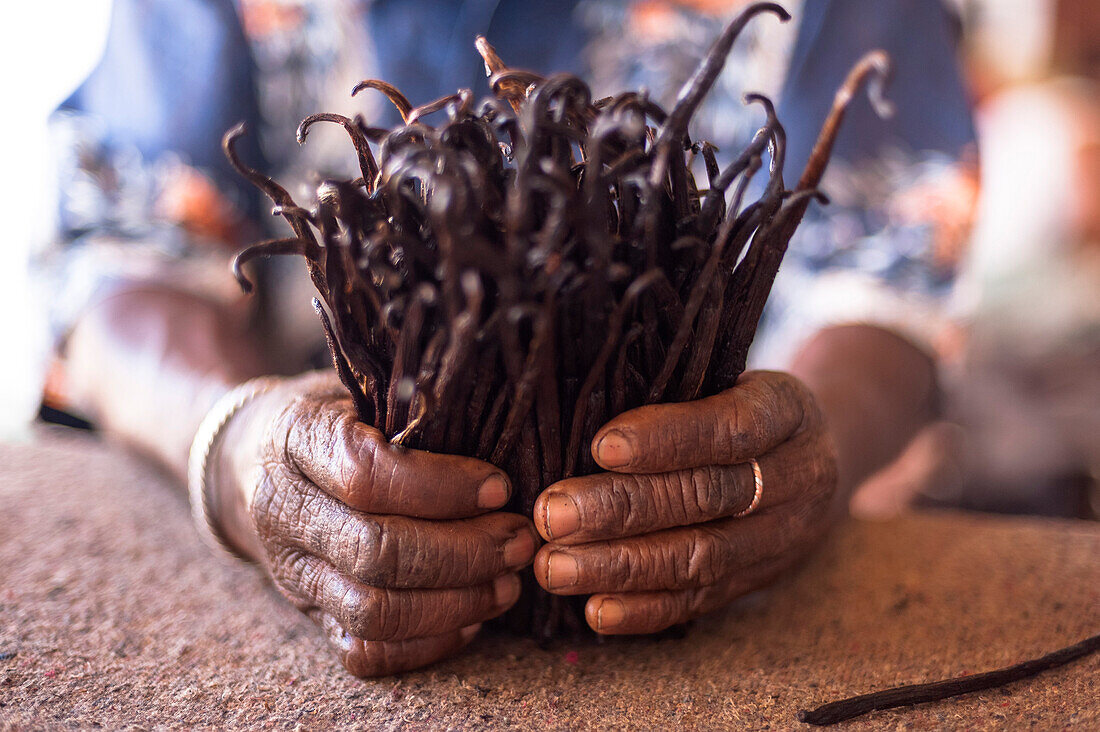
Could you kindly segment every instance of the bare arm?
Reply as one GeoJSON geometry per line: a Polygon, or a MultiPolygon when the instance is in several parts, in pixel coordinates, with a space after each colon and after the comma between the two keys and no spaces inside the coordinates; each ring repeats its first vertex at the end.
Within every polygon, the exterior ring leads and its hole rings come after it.
{"type": "MultiPolygon", "coordinates": [[[[479,460],[395,449],[381,433],[357,421],[350,400],[331,372],[289,378],[251,400],[232,416],[217,440],[211,468],[214,519],[237,549],[257,560],[288,599],[322,626],[346,667],[359,676],[386,674],[420,666],[454,653],[473,639],[482,621],[501,614],[516,602],[521,588],[517,572],[531,561],[538,542],[529,519],[497,510],[507,502],[512,488],[505,474],[479,460]]],[[[75,403],[114,438],[128,442],[161,461],[182,480],[195,430],[215,401],[240,382],[264,372],[265,365],[239,314],[192,296],[162,289],[142,288],[119,294],[89,310],[77,325],[67,347],[68,376],[75,403]]]]}
{"type": "Polygon", "coordinates": [[[870,325],[846,325],[825,329],[812,338],[796,357],[790,371],[813,391],[829,425],[837,453],[839,503],[845,504],[862,481],[895,458],[916,434],[937,416],[939,393],[934,359],[909,341],[890,331],[870,325]]]}
{"type": "Polygon", "coordinates": [[[869,326],[845,326],[822,331],[803,349],[791,374],[749,371],[727,392],[693,402],[642,407],[614,418],[593,439],[593,454],[607,473],[568,479],[549,487],[535,504],[535,525],[549,543],[535,557],[535,576],[546,590],[563,595],[587,594],[586,617],[593,630],[608,634],[653,632],[717,609],[736,597],[766,585],[806,556],[846,509],[850,495],[863,479],[891,460],[934,414],[937,394],[933,361],[916,347],[889,331],[869,326]]]}
{"type": "Polygon", "coordinates": [[[66,347],[66,379],[73,406],[93,419],[110,437],[126,442],[158,460],[181,480],[185,477],[188,451],[199,423],[214,402],[234,385],[265,371],[259,349],[246,332],[243,314],[197,296],[172,289],[148,285],[126,289],[92,306],[77,323],[66,347]]]}

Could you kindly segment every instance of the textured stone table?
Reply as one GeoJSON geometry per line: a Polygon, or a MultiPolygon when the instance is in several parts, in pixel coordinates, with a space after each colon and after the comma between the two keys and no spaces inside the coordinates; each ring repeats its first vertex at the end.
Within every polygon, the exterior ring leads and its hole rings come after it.
{"type": "MultiPolygon", "coordinates": [[[[0,727],[191,726],[474,728],[501,726],[544,729],[624,728],[794,729],[797,709],[873,689],[1003,666],[1059,648],[1100,631],[1100,527],[1092,524],[947,514],[918,515],[886,524],[851,523],[837,531],[818,556],[782,584],[692,626],[685,637],[572,644],[543,651],[527,640],[483,636],[466,655],[402,677],[363,681],[345,676],[310,622],[285,605],[254,569],[214,557],[200,543],[189,522],[184,498],[157,472],[115,448],[57,433],[43,433],[31,444],[0,446],[0,727]]],[[[1100,728],[1100,658],[1094,657],[1009,687],[931,705],[872,714],[848,725],[854,728],[1100,728]]]]}

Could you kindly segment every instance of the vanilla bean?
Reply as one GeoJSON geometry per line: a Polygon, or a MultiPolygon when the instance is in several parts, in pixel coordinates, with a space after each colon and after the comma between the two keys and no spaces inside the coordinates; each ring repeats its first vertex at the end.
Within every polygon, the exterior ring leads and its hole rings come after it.
{"type": "Polygon", "coordinates": [[[353,87],[351,94],[352,98],[365,89],[375,89],[384,93],[397,109],[403,120],[407,123],[412,106],[408,99],[402,93],[389,83],[380,80],[372,79],[368,79],[360,82],[353,87]]]}
{"type": "Polygon", "coordinates": [[[347,132],[353,143],[365,184],[369,185],[374,179],[378,172],[378,167],[364,133],[364,126],[360,120],[354,120],[342,115],[329,113],[318,113],[305,118],[300,124],[296,132],[296,138],[300,146],[304,144],[311,126],[319,121],[333,122],[342,125],[347,132]]]}
{"type": "MultiPolygon", "coordinates": [[[[279,184],[242,163],[233,147],[243,128],[227,132],[223,148],[235,168],[268,196],[295,235],[247,247],[238,257],[234,272],[247,290],[241,266],[256,256],[302,254],[324,307],[316,303],[335,366],[361,418],[406,447],[464,454],[491,460],[510,473],[515,488],[508,509],[528,513],[542,489],[565,477],[595,471],[589,443],[603,422],[624,411],[660,399],[694,399],[729,387],[739,375],[776,268],[820,178],[844,105],[833,109],[797,194],[785,189],[782,172],[787,140],[771,101],[749,94],[744,103],[762,105],[767,120],[730,166],[720,170],[714,146],[688,137],[690,119],[715,82],[740,30],[761,12],[788,17],[775,3],[756,3],[727,26],[667,113],[643,92],[629,91],[594,102],[585,82],[568,74],[541,75],[508,67],[484,37],[476,40],[494,95],[478,102],[467,89],[417,106],[387,82],[367,79],[354,87],[353,96],[368,88],[386,94],[405,122],[391,131],[367,126],[361,118],[325,113],[310,115],[298,128],[299,143],[319,121],[340,124],[349,136],[361,173],[355,180],[323,180],[310,207],[299,207],[279,184]],[[769,178],[758,200],[744,201],[767,153],[769,178]],[[701,157],[708,184],[700,188],[692,171],[701,157]]],[[[582,604],[548,597],[529,582],[525,626],[542,639],[583,627],[582,604]]],[[[845,81],[846,100],[865,80],[884,76],[886,59],[871,55],[845,81]]]]}
{"type": "Polygon", "coordinates": [[[552,336],[551,330],[553,323],[551,314],[555,305],[552,298],[546,305],[546,310],[536,323],[523,369],[516,381],[512,400],[501,435],[489,461],[499,464],[507,457],[520,430],[525,423],[535,395],[535,389],[543,362],[542,355],[549,346],[552,336]]]}
{"type": "Polygon", "coordinates": [[[614,352],[621,336],[625,318],[641,294],[664,275],[658,271],[649,271],[634,281],[627,290],[611,317],[601,347],[588,372],[577,397],[568,446],[566,451],[563,477],[571,477],[574,473],[577,454],[581,447],[582,433],[589,404],[598,383],[603,378],[607,363],[614,352]]]}
{"type": "Polygon", "coordinates": [[[251,293],[253,289],[253,284],[243,272],[243,265],[255,258],[277,255],[304,255],[308,243],[298,238],[269,240],[249,246],[239,252],[234,258],[232,264],[232,273],[242,289],[246,293],[251,293]]]}
{"type": "MultiPolygon", "coordinates": [[[[655,378],[647,399],[648,403],[658,402],[663,396],[666,387],[680,359],[683,350],[693,334],[693,326],[704,299],[710,291],[726,246],[729,240],[729,227],[725,226],[718,233],[707,260],[700,274],[693,284],[691,293],[682,315],[675,335],[667,351],[663,365],[655,378]]],[[[751,163],[750,171],[754,169],[751,163]]]]}
{"type": "Polygon", "coordinates": [[[799,722],[820,726],[831,725],[874,711],[932,702],[1009,684],[1064,665],[1100,650],[1100,635],[1095,635],[1073,645],[1038,658],[993,671],[936,682],[897,687],[829,703],[808,711],[804,710],[798,713],[799,722]]]}
{"type": "Polygon", "coordinates": [[[315,297],[312,304],[320,318],[328,347],[336,370],[341,381],[352,397],[359,420],[367,424],[377,425],[380,415],[379,411],[366,398],[360,385],[355,379],[339,346],[332,326],[319,300],[315,297]]]}

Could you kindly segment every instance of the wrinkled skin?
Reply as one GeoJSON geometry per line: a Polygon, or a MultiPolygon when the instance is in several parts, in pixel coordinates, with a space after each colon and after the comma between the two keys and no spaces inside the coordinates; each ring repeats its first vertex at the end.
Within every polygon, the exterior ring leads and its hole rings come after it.
{"type": "Polygon", "coordinates": [[[606,634],[652,633],[720,608],[736,597],[763,586],[800,559],[828,527],[836,481],[836,459],[822,416],[810,391],[790,375],[772,372],[749,372],[729,391],[690,403],[648,406],[622,414],[603,427],[593,439],[593,456],[608,472],[564,480],[550,487],[539,497],[534,513],[537,529],[549,543],[540,550],[534,565],[536,579],[548,591],[564,595],[592,594],[586,605],[586,620],[595,631],[606,634]],[[736,516],[750,506],[756,489],[751,459],[756,457],[764,480],[761,500],[748,516],[736,516]]]}
{"type": "Polygon", "coordinates": [[[534,519],[497,510],[507,502],[512,487],[501,470],[475,459],[393,448],[379,431],[356,421],[352,404],[330,382],[298,379],[261,398],[234,432],[228,463],[239,492],[240,510],[224,509],[229,533],[244,550],[260,559],[284,595],[323,626],[349,672],[361,676],[385,675],[422,666],[456,652],[473,638],[482,622],[510,609],[520,595],[519,571],[533,561],[538,583],[555,594],[593,594],[586,606],[587,622],[599,633],[650,633],[704,614],[768,582],[800,559],[827,528],[836,481],[835,458],[821,415],[809,390],[788,374],[753,371],[726,393],[690,403],[644,407],[618,416],[595,436],[592,450],[605,473],[566,480],[547,488],[536,504],[534,519]],[[751,503],[755,484],[748,459],[758,458],[765,482],[761,503],[750,516],[734,517],[751,503]],[[539,550],[536,529],[549,542],[539,550]]]}
{"type": "Polygon", "coordinates": [[[271,411],[252,412],[252,418],[268,422],[246,449],[253,456],[236,462],[254,467],[239,471],[249,527],[260,546],[249,553],[259,558],[282,592],[301,610],[322,624],[349,671],[360,676],[384,675],[422,666],[456,651],[471,640],[482,622],[507,610],[517,601],[521,587],[517,571],[530,563],[539,541],[529,519],[497,510],[507,502],[512,487],[501,470],[479,460],[392,447],[378,430],[358,422],[350,399],[315,379],[302,386],[292,384],[265,397],[271,411]]]}

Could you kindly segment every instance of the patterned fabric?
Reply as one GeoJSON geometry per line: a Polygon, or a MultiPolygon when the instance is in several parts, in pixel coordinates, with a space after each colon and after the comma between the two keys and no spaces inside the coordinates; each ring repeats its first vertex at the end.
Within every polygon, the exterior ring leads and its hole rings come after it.
{"type": "MultiPolygon", "coordinates": [[[[952,18],[938,0],[807,0],[787,5],[796,20],[784,25],[765,17],[750,24],[694,123],[693,136],[719,145],[719,162],[733,158],[764,120],[759,108],[741,103],[744,92],[761,92],[775,99],[789,142],[785,174],[788,181],[797,180],[837,88],[852,64],[865,52],[880,47],[891,53],[896,69],[888,94],[898,111],[891,121],[879,120],[865,100],[856,100],[847,118],[822,188],[832,199],[829,207],[812,207],[786,256],[751,357],[754,365],[783,366],[806,337],[822,327],[840,322],[863,321],[889,326],[928,346],[948,322],[948,303],[974,203],[974,129],[955,58],[952,18]]],[[[649,88],[657,101],[668,107],[726,20],[662,2],[619,3],[612,0],[592,0],[582,6],[582,20],[592,34],[592,77],[598,89],[649,88]]]]}
{"type": "MultiPolygon", "coordinates": [[[[688,6],[656,0],[628,3],[615,0],[589,0],[580,5],[577,18],[590,37],[586,53],[589,68],[587,75],[597,97],[616,93],[626,89],[648,89],[654,100],[667,109],[674,105],[679,88],[689,78],[729,18],[729,14],[714,15],[695,12],[688,6]]],[[[765,119],[759,106],[742,104],[742,96],[750,91],[778,97],[796,38],[801,0],[783,3],[797,20],[782,25],[773,17],[765,16],[748,25],[733,48],[728,61],[715,86],[694,117],[691,133],[695,139],[710,141],[718,147],[719,162],[733,160],[765,119]]]]}
{"type": "MultiPolygon", "coordinates": [[[[728,17],[694,11],[694,2],[607,0],[553,3],[495,0],[116,0],[105,57],[90,78],[61,108],[53,121],[60,153],[57,237],[42,255],[40,272],[52,291],[54,333],[60,337],[84,306],[122,280],[149,278],[189,284],[219,297],[233,297],[225,266],[232,249],[272,225],[254,191],[228,168],[218,145],[223,131],[242,119],[256,132],[243,139],[243,157],[303,193],[311,170],[348,175],[353,159],[340,135],[316,133],[301,151],[289,141],[299,120],[313,111],[362,112],[374,123],[394,123],[394,115],[380,95],[346,96],[354,82],[369,75],[388,79],[421,104],[463,86],[486,92],[483,70],[471,47],[475,33],[485,32],[511,64],[541,71],[571,70],[590,79],[597,96],[643,86],[667,107],[728,17]]],[[[823,283],[839,272],[845,289],[857,280],[904,299],[918,296],[930,311],[940,310],[953,281],[956,252],[939,241],[932,193],[956,178],[957,163],[974,136],[961,82],[954,64],[951,25],[939,0],[807,0],[788,4],[800,19],[784,26],[771,17],[754,20],[698,116],[692,135],[718,144],[721,160],[731,159],[764,119],[758,108],[741,104],[743,92],[758,91],[777,97],[790,142],[787,178],[796,179],[837,86],[853,61],[870,48],[884,47],[896,58],[899,73],[890,94],[900,113],[890,124],[874,118],[865,100],[854,105],[824,189],[834,201],[826,213],[812,213],[789,252],[765,326],[790,347],[801,335],[791,323],[819,324],[827,307],[807,296],[806,282],[823,283]]],[[[878,297],[875,312],[848,312],[859,297],[832,296],[848,305],[844,318],[890,319],[878,297]]],[[[764,347],[772,364],[782,362],[781,349],[764,347]]]]}

